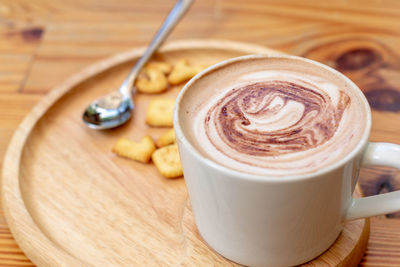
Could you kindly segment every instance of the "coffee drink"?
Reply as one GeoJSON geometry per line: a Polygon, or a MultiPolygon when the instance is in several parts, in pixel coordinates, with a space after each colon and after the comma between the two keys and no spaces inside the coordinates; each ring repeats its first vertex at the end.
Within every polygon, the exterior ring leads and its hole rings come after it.
{"type": "Polygon", "coordinates": [[[311,61],[302,61],[294,59],[280,58],[260,59],[256,58],[249,62],[237,63],[233,66],[227,65],[217,69],[203,77],[201,81],[192,85],[197,87],[190,96],[185,97],[186,123],[192,142],[203,156],[224,166],[237,171],[260,175],[283,176],[299,175],[315,172],[338,162],[349,154],[356,147],[365,131],[366,120],[361,93],[348,85],[349,81],[344,77],[326,67],[311,61]]]}
{"type": "Polygon", "coordinates": [[[360,168],[377,164],[399,168],[400,145],[368,142],[371,126],[371,112],[367,101],[360,89],[345,76],[325,65],[303,58],[285,55],[250,55],[228,60],[214,65],[200,73],[188,82],[177,97],[174,113],[174,127],[186,183],[198,231],[209,246],[226,258],[247,266],[295,266],[309,261],[326,251],[336,240],[347,221],[398,211],[400,203],[392,200],[398,198],[399,192],[391,192],[372,198],[352,198],[360,168]]]}

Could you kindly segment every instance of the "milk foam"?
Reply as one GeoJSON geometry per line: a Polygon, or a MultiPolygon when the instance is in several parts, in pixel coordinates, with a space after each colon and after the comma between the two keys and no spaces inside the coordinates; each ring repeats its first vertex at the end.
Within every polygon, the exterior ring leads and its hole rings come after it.
{"type": "Polygon", "coordinates": [[[201,85],[203,91],[188,113],[192,116],[191,135],[196,146],[203,155],[229,168],[252,174],[282,176],[313,172],[337,161],[349,153],[358,143],[363,133],[366,119],[360,106],[361,100],[358,92],[349,89],[345,82],[334,79],[328,74],[301,68],[289,67],[279,62],[275,65],[232,69],[227,72],[216,73],[201,85]],[[354,127],[358,123],[361,127],[354,127]]]}

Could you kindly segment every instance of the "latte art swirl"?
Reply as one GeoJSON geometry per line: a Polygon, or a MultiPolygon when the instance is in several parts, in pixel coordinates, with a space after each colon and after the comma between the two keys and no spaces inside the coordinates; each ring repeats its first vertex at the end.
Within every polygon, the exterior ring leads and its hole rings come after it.
{"type": "Polygon", "coordinates": [[[271,80],[273,81],[260,82],[233,89],[224,96],[210,108],[204,120],[205,131],[209,140],[217,150],[234,160],[253,165],[257,164],[263,166],[262,162],[255,162],[252,157],[242,157],[243,154],[261,157],[263,156],[272,157],[290,153],[305,151],[322,145],[331,139],[336,132],[342,118],[343,113],[350,103],[350,98],[344,91],[339,91],[339,96],[335,103],[329,94],[306,83],[302,85],[287,81],[271,80]],[[232,149],[238,153],[231,153],[226,146],[232,149]]]}
{"type": "Polygon", "coordinates": [[[361,91],[341,74],[304,61],[267,58],[237,63],[212,71],[192,85],[190,92],[186,95],[182,120],[191,142],[203,157],[227,168],[245,173],[276,177],[301,175],[316,172],[341,160],[351,153],[364,136],[367,119],[366,115],[368,107],[361,91]]]}

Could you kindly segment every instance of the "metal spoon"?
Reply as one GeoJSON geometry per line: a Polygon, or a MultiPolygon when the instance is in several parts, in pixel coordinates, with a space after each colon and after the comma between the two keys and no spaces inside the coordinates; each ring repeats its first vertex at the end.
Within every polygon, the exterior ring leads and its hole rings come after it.
{"type": "Polygon", "coordinates": [[[152,56],[186,12],[193,1],[194,0],[178,0],[161,27],[142,56],[131,70],[128,76],[122,84],[118,91],[113,92],[103,97],[92,102],[87,108],[83,114],[83,120],[90,128],[97,129],[110,129],[122,125],[130,118],[134,108],[134,106],[132,98],[136,90],[133,86],[139,72],[152,56]]]}

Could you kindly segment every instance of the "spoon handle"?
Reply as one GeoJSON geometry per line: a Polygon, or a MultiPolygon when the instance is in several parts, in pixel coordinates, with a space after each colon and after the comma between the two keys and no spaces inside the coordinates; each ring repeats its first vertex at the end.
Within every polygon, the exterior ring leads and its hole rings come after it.
{"type": "Polygon", "coordinates": [[[128,76],[119,89],[122,94],[125,95],[129,94],[131,90],[135,90],[133,86],[132,86],[135,81],[137,76],[139,72],[142,68],[148,61],[164,41],[169,34],[186,12],[194,0],[178,0],[173,8],[156,34],[146,50],[142,56],[131,70],[128,76]]]}

